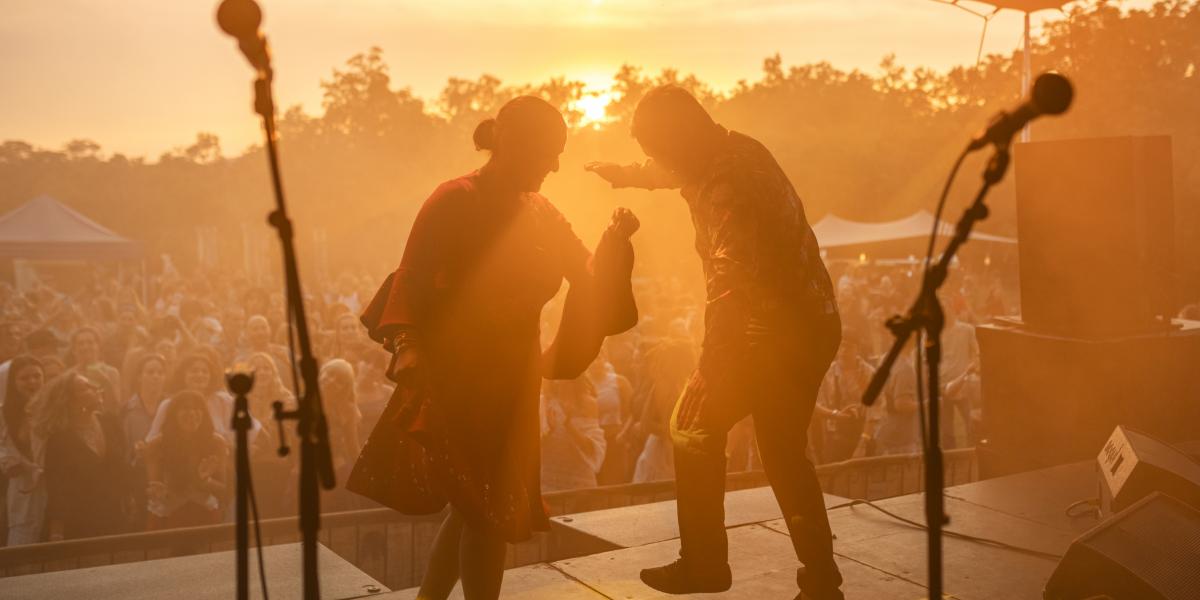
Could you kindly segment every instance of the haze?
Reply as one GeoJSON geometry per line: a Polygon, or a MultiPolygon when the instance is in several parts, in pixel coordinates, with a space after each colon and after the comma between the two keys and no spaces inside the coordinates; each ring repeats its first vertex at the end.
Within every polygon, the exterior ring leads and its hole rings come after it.
{"type": "MultiPolygon", "coordinates": [[[[488,72],[508,83],[537,83],[558,75],[586,82],[592,92],[604,91],[620,65],[628,63],[653,71],[671,66],[723,89],[756,75],[764,58],[778,52],[788,65],[827,61],[840,68],[873,71],[885,55],[895,54],[898,64],[940,69],[975,62],[983,21],[965,11],[931,0],[658,0],[572,0],[393,2],[382,0],[264,0],[265,30],[273,46],[277,74],[276,91],[280,106],[301,105],[310,112],[320,109],[320,81],[351,56],[376,45],[384,49],[395,85],[410,86],[419,97],[435,99],[449,76],[473,78],[488,72]]],[[[106,151],[155,158],[166,150],[189,143],[198,131],[214,132],[227,150],[237,151],[259,140],[258,124],[250,111],[250,73],[231,41],[218,31],[213,21],[216,0],[124,0],[115,3],[90,0],[5,0],[0,27],[0,75],[6,86],[0,97],[0,138],[21,140],[56,149],[72,138],[91,138],[106,151]]],[[[1004,10],[991,21],[983,51],[1008,54],[1020,43],[1021,13],[1004,10]]],[[[1035,35],[1044,20],[1065,18],[1057,11],[1035,14],[1035,35]]],[[[1126,2],[1123,7],[1145,6],[1149,2],[1126,2]]],[[[985,4],[963,2],[984,11],[985,4]]]]}

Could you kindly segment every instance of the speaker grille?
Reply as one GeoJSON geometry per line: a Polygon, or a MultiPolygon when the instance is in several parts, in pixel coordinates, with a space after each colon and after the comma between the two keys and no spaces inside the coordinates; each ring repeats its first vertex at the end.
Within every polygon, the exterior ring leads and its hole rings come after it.
{"type": "Polygon", "coordinates": [[[1167,598],[1173,600],[1194,600],[1200,596],[1200,514],[1172,498],[1157,493],[1116,516],[1112,524],[1095,532],[1085,543],[1095,551],[1107,557],[1115,564],[1120,565],[1167,598]]]}

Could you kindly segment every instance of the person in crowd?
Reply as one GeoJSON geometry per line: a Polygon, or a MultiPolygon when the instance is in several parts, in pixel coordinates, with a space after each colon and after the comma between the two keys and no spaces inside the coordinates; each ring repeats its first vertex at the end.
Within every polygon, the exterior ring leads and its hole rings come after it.
{"type": "Polygon", "coordinates": [[[172,376],[168,382],[167,391],[172,396],[161,403],[147,434],[147,440],[161,433],[167,410],[175,395],[186,390],[200,393],[206,400],[214,431],[232,441],[232,412],[233,398],[223,389],[223,380],[216,364],[209,354],[198,351],[181,358],[172,376]]]}
{"type": "Polygon", "coordinates": [[[836,353],[841,326],[832,285],[798,194],[768,149],[756,140],[718,125],[693,95],[680,87],[666,84],[648,91],[635,108],[631,132],[650,160],[641,165],[590,164],[588,168],[617,187],[678,188],[687,201],[696,231],[696,244],[706,279],[705,333],[698,368],[681,397],[672,418],[681,542],[680,559],[670,564],[641,571],[642,582],[665,593],[721,592],[732,586],[722,506],[725,484],[728,431],[749,414],[754,415],[759,452],[786,521],[797,558],[805,565],[796,577],[802,592],[819,600],[840,600],[842,578],[833,557],[831,532],[814,466],[806,455],[806,434],[821,381],[836,353]]]}
{"type": "Polygon", "coordinates": [[[814,416],[815,431],[813,437],[820,459],[824,463],[843,461],[855,456],[866,455],[870,435],[866,432],[874,430],[874,423],[868,425],[868,408],[862,404],[862,396],[875,370],[862,356],[862,346],[855,334],[845,333],[835,361],[826,375],[822,384],[814,416]]]}
{"type": "Polygon", "coordinates": [[[72,333],[78,330],[83,324],[83,318],[79,306],[62,296],[56,295],[49,311],[49,315],[45,322],[45,327],[51,331],[57,338],[64,340],[71,339],[72,333]]]}
{"type": "Polygon", "coordinates": [[[600,425],[596,389],[587,377],[583,376],[572,381],[544,381],[541,399],[542,434],[541,439],[541,483],[543,492],[590,488],[598,486],[597,474],[603,463],[606,452],[605,432],[600,425]]]}
{"type": "Polygon", "coordinates": [[[254,386],[247,396],[249,409],[252,417],[260,423],[268,423],[274,419],[273,404],[277,401],[282,402],[286,410],[295,408],[296,400],[295,396],[285,385],[272,356],[264,352],[257,352],[248,356],[247,365],[253,370],[255,378],[254,386]]]}
{"type": "MultiPolygon", "coordinates": [[[[318,377],[324,409],[327,421],[334,468],[338,482],[345,482],[350,471],[361,450],[360,429],[362,418],[356,395],[356,380],[353,365],[344,359],[331,359],[322,366],[318,377]]],[[[353,496],[345,493],[344,487],[340,486],[322,500],[322,505],[332,511],[353,509],[361,504],[353,496]]]]}
{"type": "Polygon", "coordinates": [[[437,537],[420,592],[421,598],[446,598],[459,578],[467,600],[493,599],[499,595],[507,543],[529,539],[535,529],[546,529],[549,522],[540,495],[538,437],[538,396],[541,376],[570,380],[580,375],[596,354],[605,335],[623,332],[637,323],[630,282],[633,258],[629,238],[639,226],[631,212],[618,208],[593,257],[555,207],[537,192],[547,174],[557,170],[567,131],[561,114],[543,99],[523,95],[504,104],[496,118],[484,121],[475,132],[476,147],[492,151],[490,160],[478,171],[443,184],[423,205],[411,230],[400,267],[389,277],[362,316],[370,337],[395,349],[392,376],[402,383],[393,400],[404,419],[380,419],[401,430],[371,435],[350,480],[351,488],[367,491],[372,481],[402,481],[381,498],[384,504],[428,513],[449,503],[453,508],[437,537]],[[543,359],[539,346],[539,314],[566,277],[570,285],[560,333],[543,359]],[[417,444],[413,453],[382,440],[417,444]]]}
{"type": "MultiPolygon", "coordinates": [[[[40,361],[43,365],[44,379],[48,381],[50,379],[64,368],[61,360],[57,357],[63,342],[54,333],[47,329],[42,328],[32,331],[26,335],[22,343],[24,353],[40,361]],[[57,368],[53,373],[49,371],[57,366],[57,368]]],[[[0,364],[0,394],[4,393],[8,389],[7,380],[11,364],[11,359],[0,364]]],[[[0,396],[0,404],[4,404],[4,398],[0,396]]]]}
{"type": "Polygon", "coordinates": [[[343,359],[333,359],[326,362],[320,369],[319,380],[326,418],[328,422],[335,470],[339,473],[339,480],[345,480],[342,476],[348,473],[361,448],[359,429],[362,417],[357,401],[354,369],[350,362],[343,359]]]}
{"type": "Polygon", "coordinates": [[[389,365],[390,356],[384,351],[372,349],[363,353],[363,358],[356,367],[357,378],[356,387],[356,396],[363,419],[360,431],[369,432],[374,429],[394,392],[395,386],[385,375],[389,365]]]}
{"type": "Polygon", "coordinates": [[[0,323],[0,363],[9,361],[17,355],[21,351],[22,337],[22,327],[20,321],[5,321],[0,323]]]}
{"type": "Polygon", "coordinates": [[[179,355],[179,347],[176,343],[169,340],[164,339],[156,342],[153,347],[153,353],[160,355],[164,358],[168,373],[173,373],[176,366],[179,355]]]}
{"type": "Polygon", "coordinates": [[[268,518],[286,515],[288,509],[295,506],[293,495],[287,493],[292,487],[294,462],[290,456],[278,456],[280,429],[264,426],[274,422],[273,403],[282,402],[285,409],[295,409],[297,399],[283,383],[271,356],[263,352],[250,354],[247,365],[254,373],[254,385],[247,397],[248,406],[252,421],[252,429],[248,437],[251,445],[251,457],[253,478],[261,514],[268,518]]]}
{"type": "Polygon", "coordinates": [[[646,371],[643,409],[639,416],[623,433],[621,437],[627,444],[640,449],[637,460],[632,481],[636,483],[674,479],[674,457],[669,424],[671,412],[696,365],[695,348],[687,338],[669,337],[658,342],[645,353],[646,371]]]}
{"type": "Polygon", "coordinates": [[[12,358],[6,392],[0,411],[0,472],[7,480],[6,504],[7,512],[7,545],[12,546],[41,542],[45,532],[46,491],[41,475],[41,467],[34,454],[33,426],[30,417],[31,402],[44,385],[44,371],[40,361],[28,354],[12,358]]]}
{"type": "Polygon", "coordinates": [[[157,530],[215,524],[221,521],[221,505],[227,496],[229,460],[229,448],[224,438],[214,431],[206,398],[194,390],[185,390],[174,395],[165,409],[162,432],[146,442],[143,450],[147,479],[147,530],[157,530]]]}
{"type": "Polygon", "coordinates": [[[142,451],[152,424],[166,396],[167,364],[165,357],[138,348],[128,354],[137,360],[131,368],[131,375],[122,378],[131,388],[121,416],[121,420],[125,437],[134,450],[132,458],[134,482],[132,486],[134,499],[131,517],[135,529],[144,529],[148,517],[146,500],[144,493],[146,486],[146,466],[142,451]]]}
{"type": "Polygon", "coordinates": [[[329,349],[326,355],[331,359],[336,358],[345,359],[353,365],[358,362],[360,353],[364,350],[365,337],[361,332],[361,326],[355,314],[347,312],[339,315],[335,318],[329,349]]]}
{"type": "Polygon", "coordinates": [[[915,454],[921,452],[920,425],[920,411],[916,397],[913,342],[911,340],[894,364],[880,401],[884,405],[874,436],[876,452],[882,455],[915,454]]]}
{"type": "Polygon", "coordinates": [[[617,441],[620,433],[630,420],[633,390],[629,378],[618,373],[612,363],[608,360],[607,351],[602,351],[601,355],[592,363],[587,372],[587,377],[595,391],[599,425],[604,432],[605,448],[602,465],[596,475],[597,485],[609,485],[628,482],[630,474],[627,447],[617,441]]]}
{"type": "Polygon", "coordinates": [[[191,328],[192,332],[192,337],[203,346],[211,347],[221,359],[222,364],[225,357],[221,355],[220,350],[224,345],[223,339],[224,335],[224,329],[219,320],[214,317],[208,316],[195,319],[191,328]]]}
{"type": "Polygon", "coordinates": [[[39,358],[43,366],[46,381],[51,380],[67,370],[66,365],[62,358],[56,355],[50,355],[39,358]]]}
{"type": "Polygon", "coordinates": [[[126,533],[130,529],[131,477],[129,450],[119,424],[113,415],[103,412],[103,393],[100,387],[75,370],[68,370],[46,384],[35,400],[31,416],[35,443],[41,442],[47,499],[47,515],[50,541],[126,533]]]}
{"type": "Polygon", "coordinates": [[[287,350],[289,328],[287,327],[286,312],[286,301],[281,293],[271,294],[271,304],[265,316],[267,320],[270,333],[270,339],[274,348],[287,350]]]}
{"type": "Polygon", "coordinates": [[[272,342],[272,328],[266,316],[256,314],[248,318],[244,329],[245,341],[245,349],[235,360],[240,361],[246,361],[251,354],[261,352],[270,356],[275,363],[276,370],[285,386],[291,389],[290,375],[293,371],[289,368],[290,362],[288,351],[286,347],[272,342]]]}
{"type": "Polygon", "coordinates": [[[975,335],[975,327],[959,317],[966,309],[965,300],[958,295],[946,303],[945,323],[941,338],[943,354],[940,366],[940,383],[942,387],[940,417],[942,446],[949,449],[973,445],[973,409],[976,399],[977,387],[972,385],[972,379],[978,372],[979,350],[975,335]],[[956,427],[955,416],[960,419],[961,427],[956,427]],[[956,433],[962,431],[961,436],[956,433]]]}
{"type": "Polygon", "coordinates": [[[136,305],[131,304],[123,304],[118,308],[116,324],[114,330],[106,336],[103,346],[103,359],[106,364],[120,366],[124,364],[126,355],[132,349],[145,346],[149,339],[149,334],[138,322],[139,312],[136,305]]]}
{"type": "Polygon", "coordinates": [[[104,412],[113,415],[118,415],[123,407],[120,394],[121,387],[120,374],[115,367],[103,362],[101,354],[101,335],[97,329],[86,325],[75,330],[70,339],[69,355],[71,367],[87,377],[102,390],[104,412]]]}
{"type": "Polygon", "coordinates": [[[339,303],[347,307],[352,314],[357,314],[361,312],[363,307],[357,291],[353,276],[348,273],[344,273],[338,277],[336,295],[332,302],[339,303]]]}
{"type": "Polygon", "coordinates": [[[223,307],[219,321],[223,329],[219,350],[226,362],[232,361],[238,356],[242,354],[245,349],[244,329],[246,321],[245,311],[238,304],[230,304],[223,307]]]}
{"type": "Polygon", "coordinates": [[[247,289],[242,295],[242,307],[246,315],[266,315],[270,308],[270,295],[264,288],[255,286],[247,289]]]}
{"type": "Polygon", "coordinates": [[[133,391],[126,402],[122,415],[122,423],[126,439],[132,444],[145,441],[160,405],[166,396],[167,372],[167,359],[160,354],[143,354],[133,369],[131,380],[133,391]]]}

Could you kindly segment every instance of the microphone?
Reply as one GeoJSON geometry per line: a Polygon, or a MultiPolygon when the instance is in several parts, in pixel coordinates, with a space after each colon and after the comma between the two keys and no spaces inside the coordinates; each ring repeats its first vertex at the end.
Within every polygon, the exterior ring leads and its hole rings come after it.
{"type": "Polygon", "coordinates": [[[1028,123],[1041,115],[1056,115],[1065,112],[1071,104],[1073,97],[1073,88],[1068,79],[1056,73],[1043,73],[1036,78],[1030,98],[1012,112],[1002,112],[983,134],[972,141],[968,151],[978,150],[989,144],[993,144],[999,147],[1007,147],[1011,142],[1012,137],[1028,123]]]}
{"type": "Polygon", "coordinates": [[[223,31],[237,40],[241,51],[255,69],[266,72],[270,70],[270,61],[265,38],[258,29],[262,19],[262,12],[255,0],[223,0],[218,7],[216,17],[218,25],[223,31]]]}

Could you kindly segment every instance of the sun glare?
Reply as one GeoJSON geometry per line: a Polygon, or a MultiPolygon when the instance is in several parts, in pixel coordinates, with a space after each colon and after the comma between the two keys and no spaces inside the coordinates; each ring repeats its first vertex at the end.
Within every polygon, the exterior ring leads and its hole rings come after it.
{"type": "Polygon", "coordinates": [[[580,121],[580,126],[595,126],[607,121],[608,117],[606,110],[607,107],[612,100],[612,91],[587,91],[580,99],[575,102],[575,108],[582,113],[580,121]]]}

